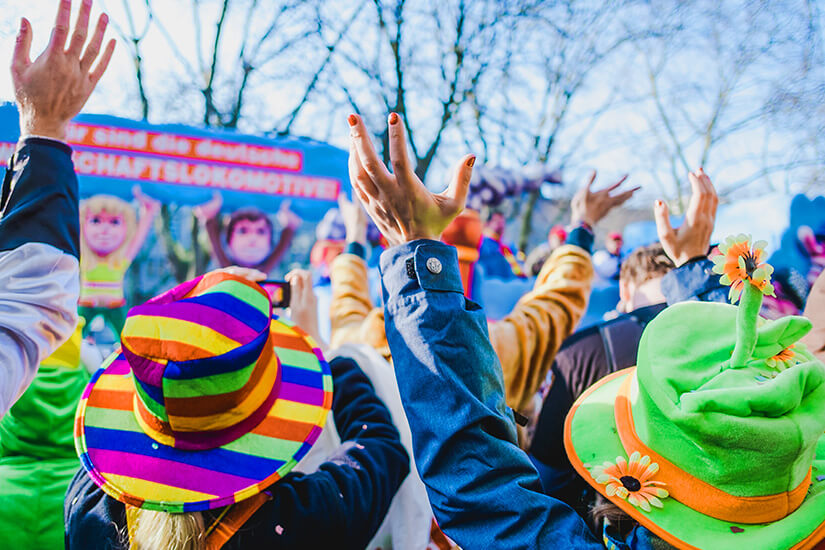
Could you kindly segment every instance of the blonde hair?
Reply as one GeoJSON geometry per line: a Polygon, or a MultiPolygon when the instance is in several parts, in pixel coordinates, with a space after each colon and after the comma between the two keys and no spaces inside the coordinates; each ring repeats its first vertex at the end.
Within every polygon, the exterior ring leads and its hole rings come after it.
{"type": "Polygon", "coordinates": [[[128,528],[124,538],[128,537],[128,549],[133,550],[206,550],[205,522],[202,512],[190,512],[179,514],[174,514],[135,508],[127,510],[128,528]]]}
{"type": "Polygon", "coordinates": [[[134,208],[127,202],[117,197],[109,195],[96,195],[80,202],[79,214],[81,229],[81,263],[85,269],[92,269],[101,263],[117,263],[124,259],[131,236],[135,234],[137,227],[137,218],[134,208]],[[89,247],[83,235],[82,228],[88,216],[104,211],[110,214],[122,216],[125,224],[127,237],[117,249],[104,256],[99,255],[89,247]]]}

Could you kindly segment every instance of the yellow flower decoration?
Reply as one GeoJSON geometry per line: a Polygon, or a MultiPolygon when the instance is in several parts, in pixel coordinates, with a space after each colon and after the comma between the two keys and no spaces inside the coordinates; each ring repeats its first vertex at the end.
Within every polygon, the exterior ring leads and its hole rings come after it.
{"type": "Polygon", "coordinates": [[[651,507],[664,508],[661,499],[669,496],[665,483],[651,479],[659,470],[658,463],[652,463],[647,455],[643,456],[637,451],[630,455],[629,463],[624,457],[618,456],[615,463],[607,462],[600,466],[595,467],[590,471],[591,475],[597,483],[606,485],[605,493],[609,496],[617,496],[628,501],[633,505],[647,512],[651,511],[651,507]]]}
{"type": "Polygon", "coordinates": [[[751,242],[751,236],[741,234],[736,237],[730,236],[719,247],[721,254],[711,259],[714,263],[713,271],[721,275],[720,283],[731,286],[729,298],[732,303],[736,303],[740,298],[746,282],[750,282],[765,295],[775,296],[770,277],[773,272],[773,267],[763,261],[766,255],[764,249],[768,244],[764,241],[751,242]]]}
{"type": "Polygon", "coordinates": [[[796,348],[794,343],[776,355],[766,360],[766,365],[779,371],[782,371],[798,363],[797,355],[793,348],[796,348]]]}

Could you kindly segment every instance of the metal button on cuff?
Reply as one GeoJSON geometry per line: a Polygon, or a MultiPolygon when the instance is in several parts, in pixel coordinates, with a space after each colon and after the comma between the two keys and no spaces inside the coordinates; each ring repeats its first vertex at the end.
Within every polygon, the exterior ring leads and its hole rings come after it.
{"type": "Polygon", "coordinates": [[[442,269],[442,264],[439,259],[434,257],[430,257],[426,263],[427,270],[436,275],[441,273],[442,269]]]}

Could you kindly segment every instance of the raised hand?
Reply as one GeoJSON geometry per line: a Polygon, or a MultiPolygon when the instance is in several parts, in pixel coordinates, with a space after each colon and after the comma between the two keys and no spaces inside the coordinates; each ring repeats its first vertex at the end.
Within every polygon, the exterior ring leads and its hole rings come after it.
{"type": "Polygon", "coordinates": [[[286,275],[285,280],[290,283],[290,318],[302,329],[315,339],[322,348],[327,347],[320,336],[317,299],[313,291],[312,274],[306,270],[297,269],[290,272],[286,275]]]}
{"type": "Polygon", "coordinates": [[[676,230],[670,224],[668,206],[661,200],[657,200],[654,206],[654,212],[659,239],[666,253],[674,262],[677,267],[682,265],[693,258],[704,256],[708,253],[711,235],[714,227],[718,202],[718,198],[713,184],[702,168],[688,174],[692,190],[691,198],[686,213],[684,223],[676,230]]]}
{"type": "Polygon", "coordinates": [[[144,215],[154,216],[161,210],[161,202],[143,193],[139,185],[135,185],[132,189],[133,195],[138,202],[144,215]]]}
{"type": "Polygon", "coordinates": [[[218,191],[214,192],[211,200],[203,204],[197,206],[193,208],[193,213],[200,222],[205,224],[208,221],[216,218],[221,209],[223,203],[221,194],[218,191]]]}
{"type": "Polygon", "coordinates": [[[585,223],[592,227],[599,221],[605,217],[609,211],[621,205],[631,198],[634,193],[641,188],[638,186],[614,195],[610,193],[619,188],[628,176],[624,175],[616,182],[610,186],[600,191],[592,191],[592,186],[596,178],[596,170],[590,173],[587,183],[574,196],[571,202],[571,220],[573,224],[585,223]]]}
{"type": "Polygon", "coordinates": [[[282,203],[276,216],[278,222],[282,228],[297,229],[301,223],[301,219],[290,209],[291,201],[287,200],[282,203]]]}
{"type": "Polygon", "coordinates": [[[389,117],[389,145],[392,168],[391,173],[377,155],[363,121],[356,115],[350,115],[348,121],[351,128],[351,144],[349,163],[349,173],[353,188],[370,216],[392,246],[419,239],[438,239],[445,228],[463,209],[466,201],[475,155],[466,155],[457,166],[451,183],[444,192],[437,194],[431,193],[416,175],[408,159],[406,140],[403,127],[397,114],[392,112],[389,117]]]}
{"type": "Polygon", "coordinates": [[[74,30],[67,48],[66,43],[69,36],[71,0],[60,0],[55,24],[48,46],[33,63],[30,58],[31,45],[33,33],[30,22],[26,18],[21,19],[20,29],[16,39],[11,66],[11,74],[15,96],[19,109],[21,135],[35,135],[65,140],[67,123],[81,110],[108,66],[115,46],[115,40],[109,41],[101,57],[99,55],[108,20],[107,14],[101,14],[91,39],[86,43],[92,0],[82,0],[74,30]]]}
{"type": "Polygon", "coordinates": [[[365,247],[367,243],[367,215],[359,201],[351,201],[342,193],[338,197],[339,210],[343,219],[346,232],[346,241],[349,243],[358,243],[365,247]]]}

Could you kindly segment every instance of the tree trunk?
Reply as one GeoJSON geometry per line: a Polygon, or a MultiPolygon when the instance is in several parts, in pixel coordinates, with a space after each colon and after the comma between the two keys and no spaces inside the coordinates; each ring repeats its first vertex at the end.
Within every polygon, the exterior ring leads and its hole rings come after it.
{"type": "Polygon", "coordinates": [[[540,193],[540,189],[536,189],[531,191],[526,202],[522,216],[519,238],[517,244],[518,249],[525,254],[532,229],[532,222],[533,212],[538,200],[540,193]]]}

